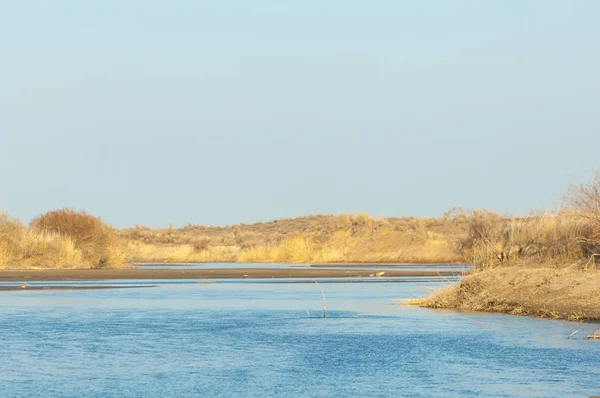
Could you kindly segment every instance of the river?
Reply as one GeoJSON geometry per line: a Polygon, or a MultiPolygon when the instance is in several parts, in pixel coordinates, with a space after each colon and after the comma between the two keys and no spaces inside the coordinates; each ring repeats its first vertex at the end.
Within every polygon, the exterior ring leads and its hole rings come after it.
{"type": "Polygon", "coordinates": [[[313,280],[217,280],[213,281],[175,280],[88,282],[84,285],[153,285],[149,288],[66,291],[21,291],[0,293],[0,390],[3,396],[50,396],[57,397],[110,396],[296,397],[301,396],[328,397],[427,397],[431,396],[542,397],[586,396],[600,394],[600,342],[584,339],[600,325],[493,314],[432,310],[398,304],[396,300],[422,296],[453,282],[445,280],[433,282],[416,279],[385,283],[354,283],[350,280],[324,280],[317,286],[313,280]],[[323,318],[322,288],[327,298],[327,318],[323,318]],[[578,328],[583,329],[571,338],[566,338],[578,328]]]}

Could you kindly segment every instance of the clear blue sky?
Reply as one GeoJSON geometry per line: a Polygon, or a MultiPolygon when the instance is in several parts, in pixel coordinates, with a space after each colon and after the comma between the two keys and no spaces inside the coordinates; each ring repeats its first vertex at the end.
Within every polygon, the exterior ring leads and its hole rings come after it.
{"type": "Polygon", "coordinates": [[[598,164],[600,145],[600,1],[553,0],[473,1],[283,1],[279,0],[167,1],[2,1],[0,9],[0,208],[25,221],[47,210],[67,206],[88,211],[119,227],[141,224],[155,227],[191,223],[222,224],[257,221],[315,213],[364,212],[377,216],[440,215],[452,205],[517,213],[557,204],[570,183],[586,180],[598,164]]]}

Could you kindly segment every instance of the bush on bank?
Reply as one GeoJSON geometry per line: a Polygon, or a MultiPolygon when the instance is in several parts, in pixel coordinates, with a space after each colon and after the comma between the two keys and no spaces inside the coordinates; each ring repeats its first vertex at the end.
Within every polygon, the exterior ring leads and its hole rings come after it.
{"type": "Polygon", "coordinates": [[[122,266],[125,262],[125,255],[121,241],[115,231],[99,219],[83,212],[79,212],[69,209],[63,209],[46,213],[33,220],[29,227],[5,213],[0,212],[0,269],[37,268],[94,268],[122,266]]]}
{"type": "Polygon", "coordinates": [[[122,242],[114,229],[103,222],[98,218],[84,212],[66,208],[59,210],[53,210],[39,216],[31,221],[30,228],[42,233],[54,233],[72,239],[75,248],[81,251],[85,264],[91,268],[99,268],[120,266],[126,261],[122,242]]]}

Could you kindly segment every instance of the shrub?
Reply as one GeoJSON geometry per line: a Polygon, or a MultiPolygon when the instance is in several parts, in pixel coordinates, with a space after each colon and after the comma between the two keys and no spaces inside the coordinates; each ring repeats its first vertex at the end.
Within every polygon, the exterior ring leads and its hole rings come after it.
{"type": "Polygon", "coordinates": [[[566,199],[567,207],[571,208],[577,216],[588,221],[592,225],[595,234],[595,238],[600,238],[600,171],[595,173],[595,176],[589,184],[576,185],[572,186],[569,194],[566,199]]]}
{"type": "Polygon", "coordinates": [[[52,232],[38,231],[26,228],[17,220],[10,218],[6,213],[0,213],[0,268],[72,268],[81,266],[83,259],[81,251],[76,248],[71,238],[52,232]]]}
{"type": "Polygon", "coordinates": [[[32,220],[30,226],[34,229],[41,232],[55,233],[71,238],[76,248],[81,251],[84,261],[92,268],[100,268],[110,266],[119,266],[123,264],[125,260],[124,251],[120,239],[114,230],[109,226],[105,224],[98,218],[88,214],[82,211],[78,212],[72,209],[63,209],[48,212],[32,220]]]}
{"type": "Polygon", "coordinates": [[[200,238],[202,239],[195,240],[193,244],[194,250],[195,251],[197,252],[201,252],[208,249],[210,244],[210,239],[206,238],[200,238]]]}

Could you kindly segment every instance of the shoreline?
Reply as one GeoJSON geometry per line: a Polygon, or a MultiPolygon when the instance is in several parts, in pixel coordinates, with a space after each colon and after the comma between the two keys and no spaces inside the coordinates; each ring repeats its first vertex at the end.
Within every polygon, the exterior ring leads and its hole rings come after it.
{"type": "Polygon", "coordinates": [[[365,263],[357,262],[350,262],[346,263],[342,262],[336,263],[309,263],[310,267],[379,267],[388,267],[392,266],[399,267],[411,267],[415,266],[430,267],[459,267],[470,268],[470,265],[466,264],[453,262],[447,263],[419,262],[363,262],[365,263]]]}
{"type": "Polygon", "coordinates": [[[564,319],[574,321],[600,321],[600,269],[584,270],[573,267],[561,268],[540,267],[536,268],[506,267],[500,267],[471,273],[454,285],[426,297],[410,300],[404,304],[436,309],[452,309],[483,312],[493,312],[524,316],[532,316],[553,319],[564,319]]]}
{"type": "Polygon", "coordinates": [[[333,277],[340,278],[377,278],[376,274],[386,277],[433,277],[460,276],[465,275],[465,271],[406,270],[382,270],[378,272],[377,268],[366,270],[325,269],[287,269],[265,268],[203,269],[153,269],[126,268],[122,269],[38,269],[16,270],[0,270],[0,282],[37,281],[127,280],[204,279],[257,279],[280,278],[329,278],[333,277]]]}

